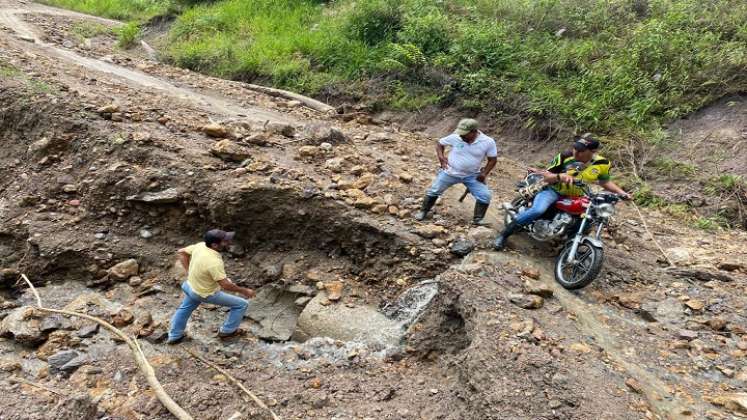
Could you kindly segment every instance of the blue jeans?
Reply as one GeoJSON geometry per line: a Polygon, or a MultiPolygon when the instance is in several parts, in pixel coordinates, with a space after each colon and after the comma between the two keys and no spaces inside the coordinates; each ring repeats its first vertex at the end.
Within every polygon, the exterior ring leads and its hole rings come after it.
{"type": "Polygon", "coordinates": [[[534,198],[531,208],[526,209],[517,216],[515,220],[516,223],[523,226],[536,220],[542,216],[561,196],[554,190],[550,188],[546,188],[538,193],[534,198]]]}
{"type": "Polygon", "coordinates": [[[221,333],[231,333],[237,330],[249,305],[248,301],[242,298],[220,291],[204,298],[195,293],[186,281],[181,286],[185,296],[181,304],[171,319],[171,327],[169,333],[169,339],[178,339],[183,335],[188,321],[193,311],[203,302],[231,308],[229,314],[220,330],[221,333]]]}
{"type": "Polygon", "coordinates": [[[440,170],[436,178],[425,194],[431,197],[439,197],[451,186],[461,183],[465,185],[478,202],[485,204],[489,204],[491,200],[492,195],[487,185],[477,180],[477,174],[464,177],[455,177],[447,174],[444,170],[440,170]]]}

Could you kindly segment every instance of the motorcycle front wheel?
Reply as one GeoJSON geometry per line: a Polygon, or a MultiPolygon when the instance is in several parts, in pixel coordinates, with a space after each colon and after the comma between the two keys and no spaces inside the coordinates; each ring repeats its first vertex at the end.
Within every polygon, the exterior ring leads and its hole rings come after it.
{"type": "Polygon", "coordinates": [[[583,288],[589,284],[597,277],[601,270],[603,262],[604,254],[603,249],[594,246],[587,242],[583,242],[578,246],[575,262],[569,263],[567,259],[571,249],[571,243],[566,245],[556,259],[555,270],[555,277],[557,282],[567,289],[571,290],[583,288]]]}

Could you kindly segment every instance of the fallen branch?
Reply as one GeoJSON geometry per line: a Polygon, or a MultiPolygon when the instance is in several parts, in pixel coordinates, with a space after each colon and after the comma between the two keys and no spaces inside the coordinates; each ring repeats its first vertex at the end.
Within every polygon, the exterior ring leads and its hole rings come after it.
{"type": "Polygon", "coordinates": [[[320,101],[288,91],[251,84],[245,84],[243,85],[246,89],[266,94],[266,95],[299,101],[306,107],[325,113],[336,112],[335,108],[320,101]]]}
{"type": "Polygon", "coordinates": [[[14,383],[19,383],[27,385],[38,388],[53,394],[63,397],[67,397],[66,394],[41,384],[29,381],[25,379],[14,376],[9,378],[9,382],[14,383]]]}
{"type": "Polygon", "coordinates": [[[214,363],[200,356],[190,349],[186,349],[186,352],[199,361],[217,371],[228,378],[230,381],[238,387],[247,395],[261,408],[269,412],[274,420],[279,420],[279,417],[274,412],[249,390],[237,379],[225,370],[214,363]]]}
{"type": "Polygon", "coordinates": [[[53,309],[44,307],[40,296],[31,282],[25,274],[21,274],[21,276],[29,286],[37,301],[37,309],[46,312],[78,317],[95,322],[123,340],[130,348],[136,363],[146,378],[147,382],[154,391],[158,399],[168,410],[172,414],[179,420],[193,420],[193,418],[172,399],[165,391],[155,375],[155,371],[148,361],[136,340],[132,339],[120,330],[107,322],[98,318],[83,313],[72,311],[53,309]]]}
{"type": "Polygon", "coordinates": [[[675,265],[671,260],[667,254],[655,238],[653,234],[649,228],[642,213],[636,204],[632,200],[630,202],[638,214],[641,221],[645,230],[648,234],[655,245],[668,263],[670,267],[674,267],[675,265]]]}

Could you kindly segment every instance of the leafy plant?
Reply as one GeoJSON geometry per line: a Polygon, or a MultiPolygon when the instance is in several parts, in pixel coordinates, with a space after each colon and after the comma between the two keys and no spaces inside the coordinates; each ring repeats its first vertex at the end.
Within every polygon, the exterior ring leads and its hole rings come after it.
{"type": "Polygon", "coordinates": [[[116,29],[118,36],[118,46],[125,49],[133,47],[136,43],[140,37],[141,31],[140,25],[135,22],[130,22],[116,29]]]}

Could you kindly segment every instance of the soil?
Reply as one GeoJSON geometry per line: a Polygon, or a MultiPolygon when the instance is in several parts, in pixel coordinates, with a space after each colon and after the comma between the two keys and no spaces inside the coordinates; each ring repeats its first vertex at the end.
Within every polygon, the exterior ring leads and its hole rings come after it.
{"type": "MultiPolygon", "coordinates": [[[[445,122],[427,136],[361,113],[326,115],[287,100],[253,92],[240,83],[211,78],[156,62],[144,50],[120,51],[109,30],[81,30],[88,25],[117,26],[114,22],[13,0],[0,0],[0,125],[2,136],[0,194],[0,325],[34,300],[17,275],[23,271],[34,281],[47,307],[74,307],[117,323],[138,339],[168,394],[196,419],[263,418],[268,414],[243,398],[225,378],[188,356],[187,347],[224,366],[283,418],[378,419],[549,419],[730,418],[744,414],[745,407],[727,399],[746,385],[745,233],[695,231],[657,212],[645,211],[648,225],[678,269],[669,269],[632,208],[622,207],[610,234],[605,236],[607,260],[601,276],[587,288],[571,294],[552,280],[554,248],[516,236],[509,252],[495,253],[484,243],[462,260],[448,252],[451,241],[481,232],[470,227],[472,198],[460,204],[458,187],[447,192],[426,224],[411,220],[436,169],[432,136],[451,129],[445,122]],[[330,308],[385,307],[422,280],[436,279],[440,292],[410,327],[399,347],[382,349],[363,342],[316,338],[303,342],[268,342],[253,334],[224,342],[214,334],[226,312],[207,304],[196,310],[189,324],[190,340],[174,347],[163,344],[162,335],[181,298],[179,283],[184,274],[173,267],[175,250],[200,240],[200,233],[213,226],[237,231],[237,244],[225,256],[230,277],[244,286],[312,290],[340,280],[345,288],[340,300],[322,302],[330,308]],[[509,296],[524,292],[530,276],[551,291],[538,309],[522,309],[509,296]],[[109,274],[111,266],[131,258],[139,263],[135,273],[122,280],[109,274]]],[[[21,324],[38,329],[33,341],[9,332],[0,342],[1,419],[171,418],[132,361],[127,346],[77,320],[32,319],[21,324]],[[49,356],[67,348],[87,355],[80,365],[67,372],[50,367],[49,356]]],[[[503,155],[489,182],[496,203],[510,200],[524,164],[503,155]]],[[[501,228],[499,204],[491,207],[488,217],[493,229],[501,228]]],[[[516,147],[517,138],[497,137],[502,149],[516,147]]]]}

